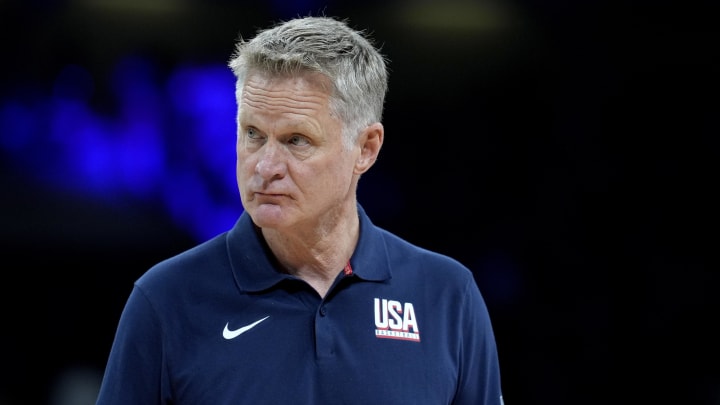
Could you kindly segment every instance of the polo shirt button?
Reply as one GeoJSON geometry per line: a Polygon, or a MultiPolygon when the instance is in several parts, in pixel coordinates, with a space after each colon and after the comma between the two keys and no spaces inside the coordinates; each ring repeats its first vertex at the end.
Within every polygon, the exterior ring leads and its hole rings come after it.
{"type": "Polygon", "coordinates": [[[321,316],[325,316],[327,311],[325,306],[321,306],[320,309],[320,314],[321,316]]]}

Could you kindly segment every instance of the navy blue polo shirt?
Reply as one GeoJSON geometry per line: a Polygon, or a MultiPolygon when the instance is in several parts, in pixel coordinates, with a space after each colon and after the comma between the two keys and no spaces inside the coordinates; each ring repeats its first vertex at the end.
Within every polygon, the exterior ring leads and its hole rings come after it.
{"type": "Polygon", "coordinates": [[[231,230],[176,256],[155,265],[137,280],[120,318],[97,403],[104,404],[410,404],[502,404],[501,386],[496,344],[486,306],[470,271],[456,260],[413,245],[374,225],[360,206],[360,239],[353,255],[323,299],[301,279],[280,272],[247,213],[243,213],[231,230]]]}

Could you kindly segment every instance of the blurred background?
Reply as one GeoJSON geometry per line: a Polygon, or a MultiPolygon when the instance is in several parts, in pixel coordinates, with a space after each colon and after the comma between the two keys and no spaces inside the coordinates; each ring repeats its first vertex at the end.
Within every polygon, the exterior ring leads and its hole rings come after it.
{"type": "Polygon", "coordinates": [[[0,153],[2,285],[1,404],[92,405],[120,314],[134,280],[152,265],[229,228],[242,211],[234,179],[234,82],[225,64],[239,35],[246,38],[275,21],[310,14],[347,18],[355,28],[367,29],[390,61],[390,84],[385,113],[386,141],[377,165],[360,182],[359,200],[377,224],[421,246],[455,257],[472,269],[489,306],[498,340],[506,404],[720,404],[717,207],[719,132],[717,18],[710,2],[471,0],[262,1],[198,0],[0,0],[0,153]]]}

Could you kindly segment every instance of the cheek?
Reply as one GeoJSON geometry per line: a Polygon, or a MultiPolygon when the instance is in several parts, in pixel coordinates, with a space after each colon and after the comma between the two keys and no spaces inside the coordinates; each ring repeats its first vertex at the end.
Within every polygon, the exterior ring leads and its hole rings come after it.
{"type": "Polygon", "coordinates": [[[252,155],[249,154],[238,149],[236,159],[236,174],[239,180],[241,179],[245,179],[252,175],[254,168],[254,163],[252,163],[252,155]]]}
{"type": "Polygon", "coordinates": [[[318,173],[321,176],[325,179],[325,184],[332,184],[341,189],[345,189],[352,180],[354,166],[354,162],[351,156],[347,155],[340,159],[337,159],[331,163],[318,173]]]}

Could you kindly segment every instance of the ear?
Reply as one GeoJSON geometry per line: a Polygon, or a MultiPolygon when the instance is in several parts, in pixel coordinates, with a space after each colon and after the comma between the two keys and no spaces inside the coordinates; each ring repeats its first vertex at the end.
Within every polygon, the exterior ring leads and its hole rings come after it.
{"type": "Polygon", "coordinates": [[[355,165],[355,174],[361,174],[367,171],[375,162],[377,158],[384,140],[384,128],[382,124],[377,122],[365,128],[358,138],[358,145],[360,149],[360,154],[357,159],[355,165]]]}

